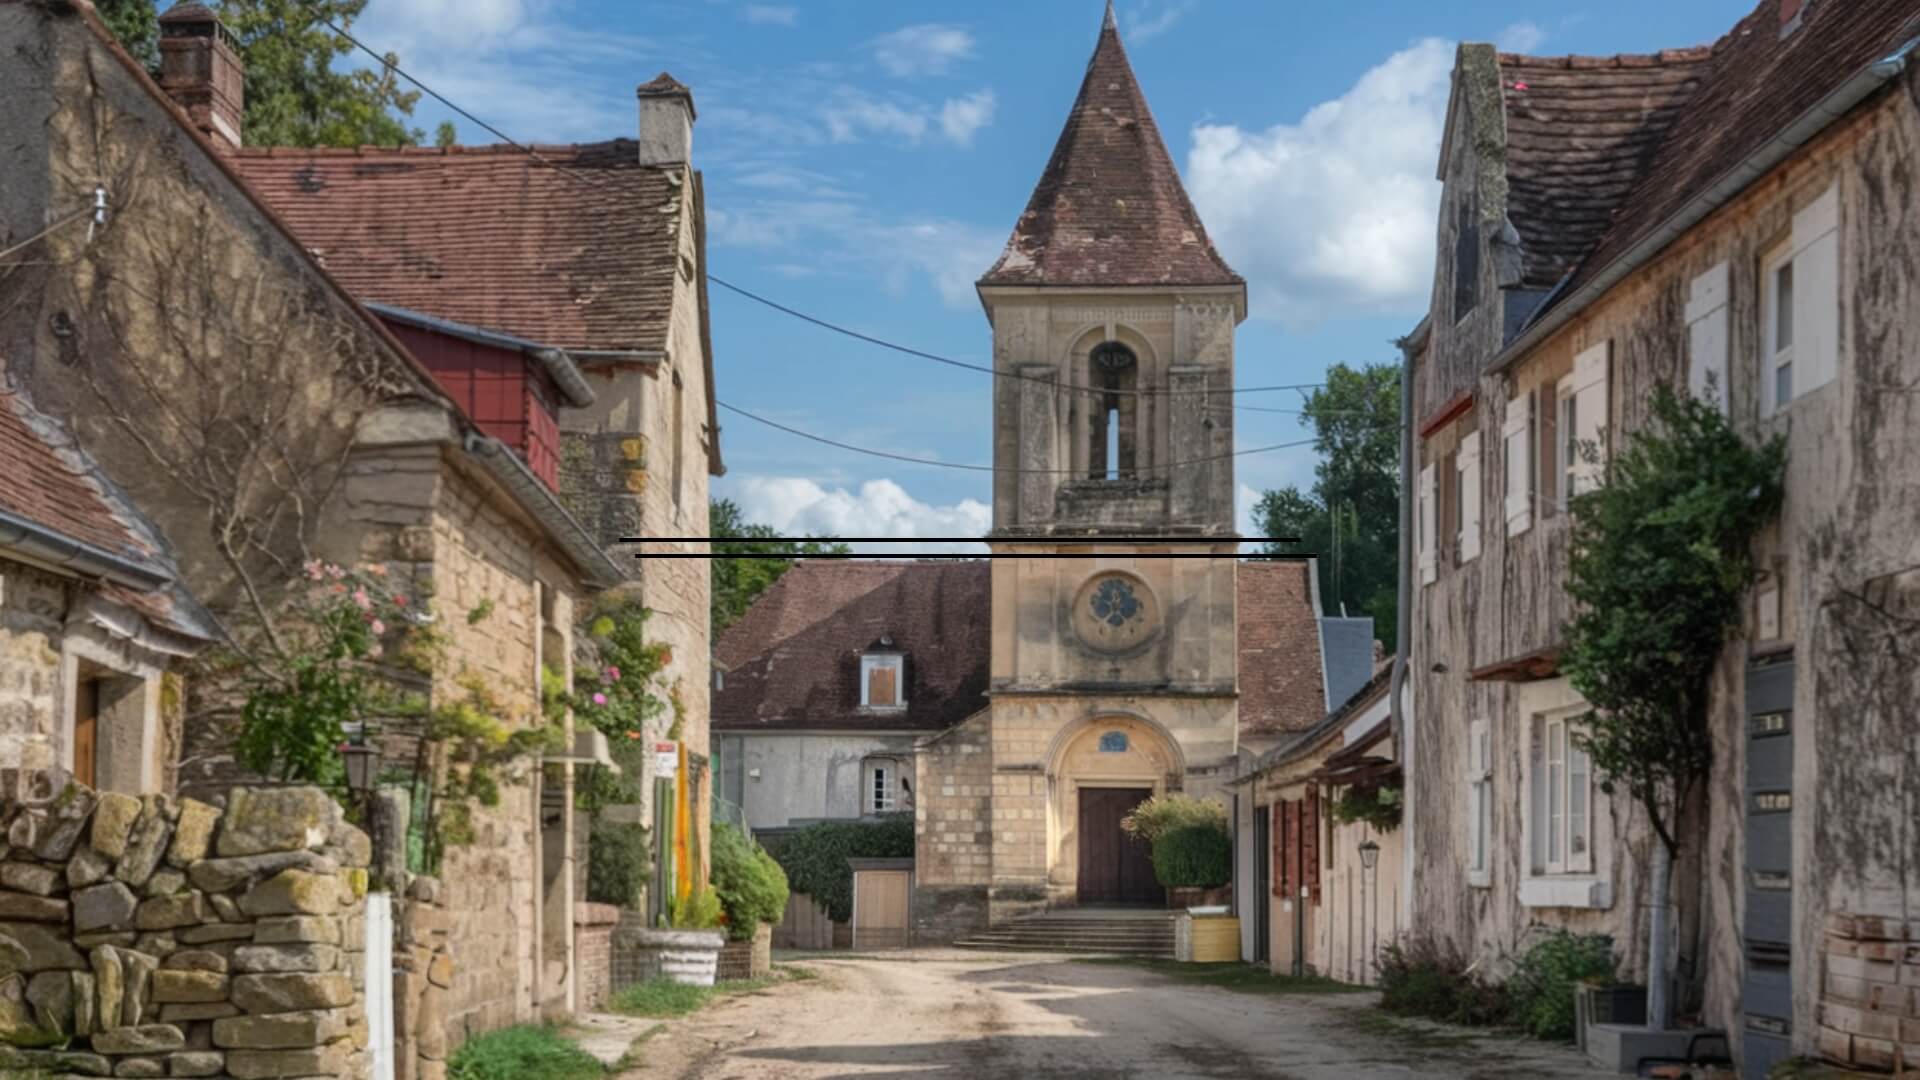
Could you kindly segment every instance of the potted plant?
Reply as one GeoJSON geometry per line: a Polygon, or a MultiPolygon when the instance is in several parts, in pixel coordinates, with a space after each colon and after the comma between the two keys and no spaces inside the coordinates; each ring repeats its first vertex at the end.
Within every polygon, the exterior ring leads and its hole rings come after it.
{"type": "Polygon", "coordinates": [[[1157,796],[1141,803],[1122,820],[1122,830],[1151,846],[1157,879],[1169,890],[1169,906],[1175,908],[1194,906],[1212,907],[1228,903],[1226,885],[1231,879],[1231,842],[1225,809],[1219,803],[1180,794],[1157,796]],[[1198,844],[1216,852],[1222,843],[1227,847],[1223,874],[1188,861],[1198,844]],[[1161,842],[1178,831],[1199,829],[1218,836],[1218,841],[1200,839],[1197,834],[1175,844],[1166,857],[1170,861],[1166,871],[1161,869],[1161,842]]]}
{"type": "Polygon", "coordinates": [[[636,954],[639,981],[663,979],[690,986],[711,986],[715,983],[719,955],[726,942],[726,936],[722,931],[723,909],[717,894],[703,886],[683,900],[670,901],[668,914],[662,917],[663,926],[658,928],[623,927],[616,933],[615,948],[636,954]]]}
{"type": "Polygon", "coordinates": [[[1161,835],[1153,844],[1152,856],[1156,877],[1169,891],[1171,906],[1190,910],[1194,914],[1220,914],[1226,910],[1232,871],[1231,839],[1225,828],[1212,824],[1183,826],[1161,835]]]}

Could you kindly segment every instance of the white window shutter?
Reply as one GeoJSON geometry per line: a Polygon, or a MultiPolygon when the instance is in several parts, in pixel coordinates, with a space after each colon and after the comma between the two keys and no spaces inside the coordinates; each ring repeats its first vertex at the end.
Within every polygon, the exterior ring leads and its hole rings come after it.
{"type": "Polygon", "coordinates": [[[1457,466],[1461,497],[1460,533],[1458,539],[1459,560],[1464,563],[1477,557],[1481,549],[1482,495],[1481,437],[1477,430],[1463,437],[1458,451],[1457,466]]]}
{"type": "Polygon", "coordinates": [[[1611,341],[1606,341],[1575,356],[1574,386],[1577,427],[1574,437],[1582,448],[1574,463],[1575,494],[1591,490],[1598,485],[1607,453],[1606,439],[1609,414],[1609,384],[1611,353],[1611,341]],[[1589,444],[1599,451],[1598,461],[1588,459],[1584,450],[1589,444]]]}
{"type": "Polygon", "coordinates": [[[1485,873],[1488,863],[1487,808],[1485,804],[1489,794],[1486,780],[1491,770],[1489,747],[1489,726],[1486,720],[1471,721],[1469,732],[1469,750],[1466,775],[1468,840],[1468,864],[1471,871],[1485,873]]]}
{"type": "Polygon", "coordinates": [[[1793,388],[1795,397],[1831,382],[1837,373],[1839,325],[1839,206],[1837,185],[1833,185],[1794,216],[1792,237],[1794,289],[1793,302],[1794,349],[1793,388]]]}
{"type": "Polygon", "coordinates": [[[1419,566],[1422,584],[1432,583],[1437,577],[1436,535],[1437,530],[1435,468],[1434,464],[1428,464],[1422,468],[1419,480],[1419,566]]]}
{"type": "Polygon", "coordinates": [[[1724,260],[1693,280],[1686,312],[1689,334],[1688,388],[1694,397],[1704,400],[1715,400],[1724,415],[1729,412],[1730,388],[1728,379],[1730,267],[1724,260]]]}
{"type": "Polygon", "coordinates": [[[1533,423],[1534,392],[1529,392],[1512,399],[1507,403],[1503,430],[1504,464],[1504,515],[1508,537],[1518,535],[1530,529],[1532,514],[1533,475],[1538,455],[1534,452],[1533,423]]]}

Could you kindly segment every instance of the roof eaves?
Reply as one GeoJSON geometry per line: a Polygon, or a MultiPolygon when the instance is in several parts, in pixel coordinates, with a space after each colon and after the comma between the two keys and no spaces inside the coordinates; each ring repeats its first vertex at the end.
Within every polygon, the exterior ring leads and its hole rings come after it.
{"type": "Polygon", "coordinates": [[[16,553],[28,561],[64,570],[77,575],[102,578],[143,591],[152,591],[165,586],[173,580],[170,574],[154,566],[119,555],[17,514],[0,509],[0,550],[16,553]]]}
{"type": "Polygon", "coordinates": [[[618,566],[582,524],[568,512],[553,493],[512,449],[497,439],[475,433],[468,433],[464,447],[566,553],[589,583],[596,588],[612,588],[627,579],[618,566]]]}

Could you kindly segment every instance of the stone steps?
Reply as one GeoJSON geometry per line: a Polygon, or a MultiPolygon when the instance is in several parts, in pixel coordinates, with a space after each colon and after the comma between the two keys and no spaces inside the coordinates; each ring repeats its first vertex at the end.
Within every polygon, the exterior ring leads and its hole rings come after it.
{"type": "Polygon", "coordinates": [[[1120,912],[1109,915],[1074,912],[1031,916],[990,928],[955,943],[957,947],[983,950],[1172,958],[1174,939],[1172,916],[1157,912],[1120,912]]]}

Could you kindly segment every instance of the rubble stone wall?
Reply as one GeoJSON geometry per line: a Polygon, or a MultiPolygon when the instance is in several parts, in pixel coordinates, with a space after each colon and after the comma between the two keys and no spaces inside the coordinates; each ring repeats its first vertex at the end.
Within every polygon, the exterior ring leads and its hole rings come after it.
{"type": "Polygon", "coordinates": [[[94,792],[57,770],[0,770],[0,822],[6,835],[0,869],[0,1066],[84,1076],[365,1077],[367,1028],[363,1007],[364,900],[371,847],[365,834],[344,821],[337,803],[316,787],[236,788],[211,801],[94,792]]]}

